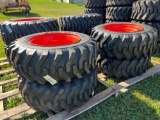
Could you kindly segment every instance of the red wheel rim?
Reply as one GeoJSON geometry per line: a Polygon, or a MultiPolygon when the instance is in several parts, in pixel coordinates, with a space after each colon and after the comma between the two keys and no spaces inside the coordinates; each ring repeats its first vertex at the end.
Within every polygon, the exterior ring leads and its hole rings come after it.
{"type": "Polygon", "coordinates": [[[36,46],[47,47],[51,47],[62,46],[74,44],[80,41],[80,37],[78,35],[67,33],[51,33],[47,34],[43,34],[35,36],[29,39],[29,44],[36,46]]]}
{"type": "Polygon", "coordinates": [[[45,18],[23,18],[21,19],[13,20],[13,22],[25,22],[34,21],[43,20],[45,18]]]}
{"type": "Polygon", "coordinates": [[[106,31],[117,32],[125,33],[130,32],[138,32],[143,30],[144,28],[142,26],[134,24],[108,24],[110,25],[105,25],[104,28],[106,31]]]}

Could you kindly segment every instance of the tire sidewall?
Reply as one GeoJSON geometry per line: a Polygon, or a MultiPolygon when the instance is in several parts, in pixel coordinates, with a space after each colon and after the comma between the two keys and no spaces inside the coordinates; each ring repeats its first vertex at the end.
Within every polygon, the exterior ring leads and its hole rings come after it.
{"type": "Polygon", "coordinates": [[[125,22],[120,22],[116,23],[109,23],[100,25],[95,27],[96,29],[104,33],[106,33],[106,32],[110,34],[115,34],[124,35],[137,34],[145,33],[150,31],[154,29],[154,28],[151,27],[147,25],[135,23],[125,22]],[[110,25],[111,24],[133,24],[141,26],[144,28],[142,31],[134,32],[121,32],[123,33],[119,32],[114,32],[105,30],[104,27],[106,25],[110,25]]]}
{"type": "Polygon", "coordinates": [[[90,37],[84,34],[75,32],[68,32],[70,31],[65,32],[61,32],[57,31],[59,32],[44,32],[30,35],[23,37],[19,39],[18,38],[16,42],[18,42],[16,43],[23,47],[28,48],[34,49],[38,50],[39,49],[41,50],[45,50],[49,49],[47,50],[58,49],[69,48],[77,46],[84,44],[89,41],[90,41],[90,37]],[[29,39],[30,39],[35,36],[37,36],[43,34],[49,34],[51,33],[66,33],[73,34],[79,36],[81,40],[78,42],[77,43],[63,46],[54,46],[48,47],[34,46],[28,43],[29,39]]]}

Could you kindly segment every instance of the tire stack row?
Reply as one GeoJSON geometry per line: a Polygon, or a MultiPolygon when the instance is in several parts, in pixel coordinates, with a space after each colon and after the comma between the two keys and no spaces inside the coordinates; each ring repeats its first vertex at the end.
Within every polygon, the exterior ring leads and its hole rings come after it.
{"type": "Polygon", "coordinates": [[[146,24],[155,28],[159,31],[158,33],[157,46],[155,49],[154,53],[152,54],[156,54],[160,55],[160,2],[159,0],[140,0],[138,1],[133,4],[132,11],[132,17],[131,15],[132,22],[137,23],[139,23],[146,24]]]}
{"type": "Polygon", "coordinates": [[[106,5],[107,6],[106,11],[106,23],[119,22],[130,22],[131,20],[132,4],[134,1],[137,1],[135,0],[107,0],[106,5]]]}
{"type": "Polygon", "coordinates": [[[105,23],[106,13],[106,0],[97,0],[99,1],[95,0],[86,0],[84,1],[85,3],[85,10],[84,11],[86,14],[91,13],[97,13],[102,15],[103,23],[105,23]]]}
{"type": "Polygon", "coordinates": [[[90,13],[92,14],[85,14],[77,15],[63,16],[59,18],[59,23],[61,31],[71,31],[83,33],[89,35],[91,34],[92,28],[98,25],[102,24],[102,15],[100,14],[93,13],[95,14],[90,13]]]}
{"type": "Polygon", "coordinates": [[[98,56],[96,64],[99,70],[100,71],[108,76],[114,76],[118,78],[127,78],[134,77],[138,75],[140,75],[144,72],[149,68],[149,64],[151,59],[151,55],[153,51],[153,49],[156,45],[156,41],[158,33],[157,30],[149,26],[136,23],[128,23],[122,22],[124,23],[110,23],[97,26],[93,29],[91,36],[96,39],[99,56],[98,56]]]}
{"type": "Polygon", "coordinates": [[[92,96],[97,83],[97,74],[95,65],[96,57],[97,57],[96,46],[95,40],[87,35],[81,33],[71,32],[58,32],[59,28],[58,23],[56,19],[40,18],[29,18],[25,19],[20,19],[11,21],[7,21],[3,23],[1,27],[1,31],[3,39],[6,44],[6,55],[11,64],[14,68],[20,77],[19,82],[19,89],[22,96],[28,105],[37,110],[42,111],[46,113],[53,111],[57,113],[65,109],[69,110],[74,107],[78,106],[82,103],[86,101],[92,96]]]}

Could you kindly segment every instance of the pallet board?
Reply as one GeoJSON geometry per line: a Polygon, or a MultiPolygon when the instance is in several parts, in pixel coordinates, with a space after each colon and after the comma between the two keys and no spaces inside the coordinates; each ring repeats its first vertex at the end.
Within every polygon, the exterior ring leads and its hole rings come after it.
{"type": "Polygon", "coordinates": [[[30,109],[30,105],[29,107],[26,103],[22,103],[24,104],[18,106],[2,112],[0,112],[0,120],[5,119],[7,119],[13,116],[28,110],[30,109]]]}
{"type": "Polygon", "coordinates": [[[6,84],[11,83],[18,81],[18,78],[15,78],[8,80],[1,82],[0,81],[0,86],[2,86],[6,84]]]}
{"type": "Polygon", "coordinates": [[[0,61],[6,61],[8,59],[6,58],[0,58],[0,61]]]}
{"type": "Polygon", "coordinates": [[[19,94],[19,89],[14,89],[16,90],[12,90],[8,92],[2,93],[0,95],[0,100],[7,99],[5,98],[11,97],[15,95],[19,94]]]}
{"type": "Polygon", "coordinates": [[[7,70],[4,70],[0,71],[0,75],[8,74],[9,73],[15,72],[16,71],[12,68],[11,68],[7,70]]]}
{"type": "MultiPolygon", "coordinates": [[[[3,100],[0,100],[0,112],[3,111],[4,111],[4,107],[3,100]]],[[[3,92],[3,89],[1,85],[0,87],[0,94],[4,93],[3,92]]]]}
{"type": "Polygon", "coordinates": [[[0,68],[2,66],[9,65],[9,62],[2,62],[4,63],[0,63],[0,68]]]}
{"type": "Polygon", "coordinates": [[[87,102],[80,107],[75,109],[71,111],[64,111],[55,115],[49,116],[50,118],[46,119],[49,120],[68,120],[73,118],[78,115],[79,115],[84,112],[88,110],[102,102],[113,95],[117,95],[118,92],[141,81],[160,72],[160,65],[159,65],[157,66],[156,66],[150,69],[146,72],[140,76],[134,77],[136,78],[131,78],[114,86],[107,89],[98,94],[93,97],[87,102]]]}

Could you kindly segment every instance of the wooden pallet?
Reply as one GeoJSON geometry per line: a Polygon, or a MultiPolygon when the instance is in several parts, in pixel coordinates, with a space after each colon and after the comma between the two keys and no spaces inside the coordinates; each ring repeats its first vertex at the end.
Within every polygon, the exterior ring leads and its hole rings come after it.
{"type": "MultiPolygon", "coordinates": [[[[72,111],[63,111],[55,115],[54,116],[52,112],[48,113],[49,118],[47,119],[50,120],[64,120],[73,118],[78,115],[90,109],[96,105],[97,105],[110,97],[114,95],[114,96],[118,96],[119,94],[119,93],[127,91],[127,88],[143,80],[160,72],[160,66],[158,62],[154,62],[157,66],[154,67],[148,70],[147,72],[140,76],[138,76],[134,78],[129,79],[116,85],[111,87],[103,82],[104,81],[106,80],[107,76],[106,76],[102,74],[98,74],[98,81],[105,86],[106,86],[106,90],[103,91],[91,98],[88,102],[84,103],[81,107],[73,109],[72,111]]],[[[9,83],[13,83],[18,80],[15,78],[2,82],[0,82],[0,119],[13,119],[20,118],[22,115],[23,114],[27,112],[28,114],[30,113],[34,113],[35,111],[29,106],[25,103],[16,107],[12,108],[8,110],[4,110],[4,105],[3,100],[8,98],[19,94],[19,93],[18,89],[13,90],[5,93],[3,93],[3,87],[4,85],[9,83]]],[[[8,69],[10,70],[0,71],[0,75],[11,73],[15,73],[14,69],[8,69]]],[[[6,59],[4,58],[2,59],[0,59],[0,61],[5,61],[6,59]]],[[[6,63],[1,63],[0,65],[6,65],[6,63]]]]}
{"type": "MultiPolygon", "coordinates": [[[[88,102],[84,103],[81,107],[76,108],[70,111],[66,111],[66,110],[55,115],[53,113],[49,113],[48,115],[50,117],[46,120],[67,120],[71,119],[75,117],[92,108],[105,100],[106,100],[112,96],[116,96],[116,97],[122,92],[128,91],[127,90],[127,88],[141,81],[146,79],[147,78],[155,75],[156,74],[160,74],[160,65],[158,65],[150,69],[145,73],[140,76],[138,76],[134,78],[129,79],[123,82],[117,84],[117,85],[110,87],[103,91],[91,98],[88,102]]],[[[98,77],[99,77],[99,81],[104,81],[102,80],[106,79],[106,76],[102,75],[104,74],[99,74],[98,77]]]]}
{"type": "MultiPolygon", "coordinates": [[[[13,83],[17,82],[17,78],[15,78],[1,82],[0,83],[0,120],[7,119],[11,119],[11,118],[13,119],[20,118],[24,112],[27,113],[25,112],[30,113],[34,113],[35,111],[29,106],[25,103],[16,107],[12,108],[8,110],[4,110],[4,100],[11,97],[19,95],[17,96],[20,97],[21,97],[19,90],[17,89],[12,90],[8,92],[3,93],[3,87],[4,85],[13,83]]],[[[15,70],[12,68],[11,68],[7,70],[2,70],[0,71],[0,75],[9,74],[11,73],[15,73],[15,70]]],[[[6,65],[9,65],[9,62],[4,62],[8,59],[4,58],[1,58],[0,61],[5,61],[0,63],[0,67],[2,67],[6,65]]]]}

